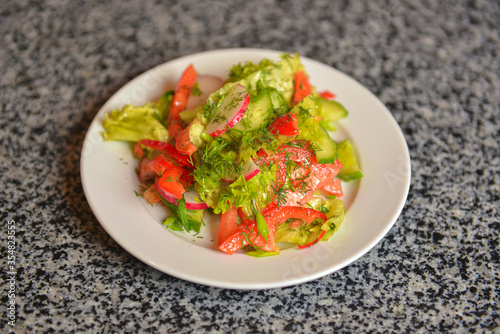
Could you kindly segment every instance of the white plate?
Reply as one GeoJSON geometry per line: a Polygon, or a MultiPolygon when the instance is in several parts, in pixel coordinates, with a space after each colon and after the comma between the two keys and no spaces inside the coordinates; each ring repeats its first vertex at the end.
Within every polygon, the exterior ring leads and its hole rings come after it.
{"type": "Polygon", "coordinates": [[[81,175],[84,192],[92,210],[101,224],[114,240],[137,258],[160,271],[185,280],[217,287],[237,289],[259,289],[289,286],[313,280],[334,272],[348,265],[369,251],[390,229],[401,212],[408,193],[410,181],[410,157],[402,132],[386,107],[362,85],[346,75],[324,64],[303,57],[302,61],[310,76],[310,82],[320,90],[327,89],[337,94],[339,100],[350,112],[348,118],[340,122],[340,129],[334,137],[349,137],[357,147],[364,176],[356,187],[347,188],[346,203],[349,208],[342,226],[331,239],[304,250],[296,248],[284,249],[278,257],[255,258],[242,254],[228,255],[216,250],[216,226],[206,228],[202,239],[186,234],[173,233],[161,226],[161,220],[166,215],[162,207],[152,208],[134,194],[139,185],[135,171],[136,164],[128,144],[119,142],[104,142],[102,138],[102,122],[105,113],[128,104],[140,105],[158,98],[167,88],[172,89],[184,69],[191,62],[199,73],[219,75],[225,77],[230,66],[239,62],[250,61],[259,61],[263,58],[276,59],[281,52],[255,49],[229,49],[205,52],[180,58],[156,67],[135,78],[112,96],[97,114],[89,129],[82,149],[81,166],[81,175]]]}

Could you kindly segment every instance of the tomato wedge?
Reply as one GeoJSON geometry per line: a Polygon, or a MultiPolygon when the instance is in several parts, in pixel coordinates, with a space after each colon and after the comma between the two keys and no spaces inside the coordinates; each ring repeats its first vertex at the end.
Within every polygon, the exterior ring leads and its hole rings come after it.
{"type": "Polygon", "coordinates": [[[218,237],[219,246],[226,240],[236,233],[240,231],[239,225],[237,224],[238,214],[237,210],[233,209],[229,210],[221,214],[221,221],[219,226],[218,237]]]}
{"type": "Polygon", "coordinates": [[[165,191],[169,193],[174,197],[180,200],[185,191],[185,182],[182,178],[183,174],[183,168],[179,166],[172,166],[174,167],[165,170],[161,176],[157,179],[157,183],[160,188],[165,191]]]}
{"type": "Polygon", "coordinates": [[[299,134],[297,118],[297,113],[290,113],[284,115],[277,118],[270,124],[269,128],[271,133],[275,134],[286,135],[297,135],[299,134]]]}
{"type": "Polygon", "coordinates": [[[166,170],[177,166],[173,163],[174,162],[168,160],[162,155],[158,155],[146,165],[144,169],[145,169],[146,173],[148,171],[153,172],[158,176],[159,176],[163,175],[166,170]]]}
{"type": "Polygon", "coordinates": [[[177,151],[181,154],[186,154],[184,155],[190,156],[199,148],[191,142],[189,136],[190,127],[186,128],[178,131],[178,132],[175,138],[176,142],[176,146],[175,147],[177,151]]]}
{"type": "Polygon", "coordinates": [[[294,87],[293,100],[294,104],[296,104],[303,100],[306,96],[310,95],[312,91],[312,87],[309,81],[306,73],[302,71],[297,71],[295,74],[294,87]]]}
{"type": "Polygon", "coordinates": [[[160,199],[154,190],[154,185],[152,185],[147,189],[146,189],[142,195],[145,200],[151,204],[155,204],[160,202],[160,199]]]}
{"type": "Polygon", "coordinates": [[[190,93],[196,80],[197,74],[192,64],[189,64],[181,76],[177,85],[173,98],[171,107],[169,112],[168,119],[168,126],[169,134],[174,137],[176,136],[177,132],[181,130],[180,117],[180,112],[184,110],[187,104],[187,101],[190,93]]]}
{"type": "Polygon", "coordinates": [[[335,179],[330,183],[326,184],[323,188],[323,190],[332,195],[334,195],[338,197],[342,197],[343,196],[343,192],[342,188],[341,181],[340,179],[335,179]]]}

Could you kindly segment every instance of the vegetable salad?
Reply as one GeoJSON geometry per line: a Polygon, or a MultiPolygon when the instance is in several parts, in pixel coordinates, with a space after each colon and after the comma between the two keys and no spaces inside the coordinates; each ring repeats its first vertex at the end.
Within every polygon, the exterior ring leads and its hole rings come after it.
{"type": "Polygon", "coordinates": [[[168,229],[198,234],[205,224],[203,220],[204,211],[221,216],[218,232],[218,247],[223,253],[232,254],[241,251],[253,256],[266,256],[279,254],[279,243],[292,243],[304,248],[329,239],[344,220],[342,181],[348,182],[362,177],[353,145],[348,139],[337,143],[331,139],[328,131],[335,131],[335,122],[349,113],[330,91],[317,92],[311,84],[307,73],[298,55],[282,54],[277,62],[265,58],[258,63],[248,62],[230,67],[228,79],[198,73],[191,63],[181,75],[175,90],[165,92],[158,100],[141,106],[126,105],[107,114],[103,124],[105,139],[132,142],[138,162],[137,173],[143,186],[138,194],[151,204],[165,204],[170,212],[163,223],[168,229]]]}

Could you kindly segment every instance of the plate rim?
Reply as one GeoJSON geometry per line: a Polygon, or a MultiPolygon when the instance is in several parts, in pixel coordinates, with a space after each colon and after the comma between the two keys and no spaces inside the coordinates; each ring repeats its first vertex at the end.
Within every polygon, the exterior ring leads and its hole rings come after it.
{"type": "MultiPolygon", "coordinates": [[[[284,287],[307,282],[320,278],[341,269],[354,262],[367,253],[384,238],[395,223],[403,210],[410,189],[411,173],[411,161],[407,144],[402,131],[394,117],[383,103],[370,91],[360,83],[348,75],[322,62],[301,55],[302,63],[310,63],[320,67],[327,67],[338,75],[360,87],[377,103],[379,108],[386,111],[392,123],[391,128],[396,131],[399,138],[398,142],[404,144],[403,160],[407,163],[407,175],[400,174],[404,179],[400,189],[403,193],[398,202],[390,218],[390,223],[384,225],[384,229],[374,238],[353,256],[347,258],[330,268],[301,277],[295,277],[282,281],[249,283],[227,282],[199,277],[193,277],[189,274],[169,271],[168,268],[153,261],[142,253],[138,254],[130,244],[124,241],[121,235],[106,222],[101,221],[100,215],[96,211],[96,206],[89,194],[86,165],[87,157],[84,153],[92,141],[92,131],[98,122],[102,122],[102,115],[108,111],[112,99],[121,94],[128,88],[138,82],[148,74],[179,63],[195,58],[203,58],[221,54],[262,53],[266,57],[277,56],[285,51],[254,48],[229,48],[204,51],[176,58],[155,66],[132,79],[115,92],[103,105],[93,119],[88,129],[83,143],[80,164],[81,181],[86,199],[94,215],[106,232],[123,248],[139,260],[162,272],[187,281],[210,286],[224,288],[248,290],[284,287]]],[[[227,64],[227,68],[233,64],[227,64]]],[[[307,72],[307,65],[304,64],[307,72]]],[[[266,259],[258,259],[261,261],[266,259]]]]}

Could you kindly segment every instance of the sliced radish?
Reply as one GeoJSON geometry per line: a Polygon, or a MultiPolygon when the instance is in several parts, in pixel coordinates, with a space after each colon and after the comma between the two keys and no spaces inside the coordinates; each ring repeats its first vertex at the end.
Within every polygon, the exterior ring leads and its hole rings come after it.
{"type": "Polygon", "coordinates": [[[224,84],[224,81],[220,77],[209,75],[198,75],[194,86],[199,89],[192,89],[187,101],[186,110],[189,110],[194,108],[205,104],[207,100],[209,95],[221,88],[224,84]]]}
{"type": "Polygon", "coordinates": [[[236,125],[243,117],[247,108],[250,98],[250,96],[244,86],[237,84],[230,90],[224,98],[219,108],[215,111],[211,121],[206,127],[206,131],[210,136],[215,137],[220,136],[220,135],[236,125]]]}
{"type": "MultiPolygon", "coordinates": [[[[191,189],[184,193],[184,196],[186,204],[186,208],[192,210],[198,210],[207,209],[208,205],[204,202],[199,202],[195,199],[199,197],[197,190],[191,189]]],[[[166,191],[159,187],[157,182],[155,182],[155,190],[166,200],[174,205],[178,205],[178,201],[173,194],[166,191]]]]}
{"type": "MultiPolygon", "coordinates": [[[[254,161],[251,157],[248,161],[243,164],[241,174],[244,175],[245,180],[247,181],[251,179],[255,176],[260,172],[260,168],[259,167],[254,161]]],[[[233,182],[238,178],[234,175],[231,175],[227,178],[222,181],[229,182],[233,182]]]]}
{"type": "Polygon", "coordinates": [[[243,166],[243,175],[245,175],[245,180],[247,181],[251,179],[259,173],[260,173],[260,169],[258,165],[256,164],[252,158],[250,158],[243,166]]]}
{"type": "Polygon", "coordinates": [[[204,202],[199,202],[198,203],[197,198],[199,198],[199,195],[197,191],[193,189],[190,189],[184,193],[184,197],[186,202],[186,205],[187,209],[196,210],[208,209],[208,205],[204,202]]]}

